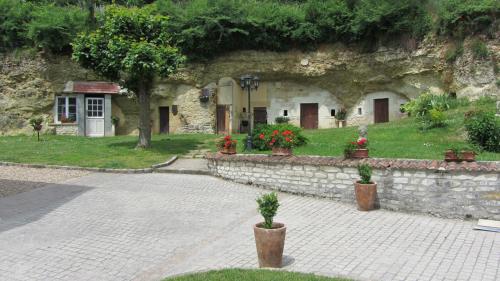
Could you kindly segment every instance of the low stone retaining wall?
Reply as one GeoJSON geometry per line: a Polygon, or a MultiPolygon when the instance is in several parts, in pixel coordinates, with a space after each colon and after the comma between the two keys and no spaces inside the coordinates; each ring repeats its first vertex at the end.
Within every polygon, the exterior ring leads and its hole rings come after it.
{"type": "Polygon", "coordinates": [[[353,182],[358,180],[357,165],[361,163],[369,163],[373,168],[373,180],[377,183],[380,208],[400,211],[431,214],[449,218],[479,218],[500,219],[500,162],[450,163],[434,160],[373,159],[357,160],[346,160],[341,158],[304,156],[280,157],[264,155],[235,155],[207,154],[209,169],[213,175],[241,183],[258,185],[266,188],[293,193],[324,197],[355,204],[354,189],[353,182]]]}

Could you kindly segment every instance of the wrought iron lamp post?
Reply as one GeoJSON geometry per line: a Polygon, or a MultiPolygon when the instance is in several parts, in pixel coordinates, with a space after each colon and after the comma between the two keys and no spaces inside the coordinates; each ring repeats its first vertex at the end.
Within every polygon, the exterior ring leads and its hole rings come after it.
{"type": "Polygon", "coordinates": [[[259,86],[259,78],[256,76],[249,75],[245,75],[240,77],[240,85],[243,90],[247,89],[248,97],[248,107],[247,111],[248,115],[248,134],[246,142],[246,149],[250,151],[251,149],[252,151],[252,122],[251,105],[250,94],[252,89],[256,90],[259,86]]]}

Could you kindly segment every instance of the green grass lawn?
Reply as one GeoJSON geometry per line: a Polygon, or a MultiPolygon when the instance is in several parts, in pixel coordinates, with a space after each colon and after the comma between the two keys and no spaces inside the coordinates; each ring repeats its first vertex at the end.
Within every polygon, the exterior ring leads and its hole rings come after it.
{"type": "MultiPolygon", "coordinates": [[[[119,168],[145,168],[155,164],[164,162],[174,155],[181,155],[198,148],[207,148],[215,151],[214,139],[218,136],[205,134],[193,134],[177,135],[153,135],[152,148],[145,150],[136,150],[137,136],[124,136],[97,138],[43,135],[41,142],[37,142],[35,136],[8,136],[0,137],[0,161],[24,163],[67,165],[86,167],[119,168]]],[[[469,106],[447,111],[448,119],[448,126],[444,128],[437,128],[423,132],[418,129],[418,125],[412,117],[388,123],[369,125],[368,133],[370,156],[381,158],[442,159],[445,150],[451,146],[466,143],[466,134],[463,127],[463,116],[466,111],[475,108],[482,107],[494,110],[495,103],[483,104],[474,103],[469,106]]],[[[295,148],[293,153],[301,155],[342,156],[344,145],[349,141],[356,139],[358,134],[358,127],[350,127],[339,129],[329,129],[305,131],[305,135],[309,138],[310,142],[306,146],[295,148]]],[[[477,160],[493,160],[500,161],[500,153],[482,152],[477,156],[477,160]]],[[[242,153],[245,135],[234,135],[238,142],[238,151],[242,153]]],[[[255,150],[251,153],[270,153],[255,150]]]]}
{"type": "Polygon", "coordinates": [[[164,279],[164,281],[348,281],[349,279],[334,278],[322,277],[310,274],[305,274],[281,271],[259,270],[225,269],[227,270],[213,271],[193,274],[177,277],[164,279]]]}
{"type": "MultiPolygon", "coordinates": [[[[368,128],[368,137],[369,141],[370,157],[387,158],[432,159],[444,159],[444,151],[452,145],[466,144],[466,133],[463,126],[463,116],[466,111],[480,107],[494,110],[495,104],[479,104],[474,103],[469,106],[457,108],[446,112],[448,119],[448,126],[444,128],[436,128],[423,132],[419,130],[418,125],[413,118],[407,118],[387,123],[370,125],[368,128]]],[[[294,149],[294,154],[301,155],[342,156],[344,147],[347,142],[357,139],[358,135],[358,127],[348,127],[339,129],[326,129],[305,131],[304,134],[311,141],[305,146],[299,147],[294,149]]],[[[482,152],[477,156],[477,160],[500,160],[500,153],[482,152]]],[[[240,141],[238,151],[243,152],[244,135],[239,135],[235,137],[240,141]]],[[[251,153],[271,153],[266,151],[254,151],[251,153]]]]}
{"type": "Polygon", "coordinates": [[[184,154],[198,147],[207,148],[213,146],[211,140],[213,135],[192,134],[188,135],[156,135],[152,137],[152,149],[135,149],[137,142],[137,136],[125,136],[94,138],[46,135],[41,136],[42,141],[38,142],[35,136],[8,136],[0,137],[0,161],[5,161],[21,163],[67,165],[86,167],[117,168],[145,168],[155,164],[164,162],[174,155],[184,154]]]}

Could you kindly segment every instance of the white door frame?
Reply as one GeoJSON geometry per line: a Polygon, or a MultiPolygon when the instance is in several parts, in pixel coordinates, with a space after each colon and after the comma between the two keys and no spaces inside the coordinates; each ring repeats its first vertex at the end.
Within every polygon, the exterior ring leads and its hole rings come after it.
{"type": "Polygon", "coordinates": [[[104,119],[105,117],[104,111],[105,111],[104,101],[104,97],[85,97],[85,135],[92,137],[101,137],[105,135],[104,119]],[[93,106],[89,110],[89,105],[93,106]]]}

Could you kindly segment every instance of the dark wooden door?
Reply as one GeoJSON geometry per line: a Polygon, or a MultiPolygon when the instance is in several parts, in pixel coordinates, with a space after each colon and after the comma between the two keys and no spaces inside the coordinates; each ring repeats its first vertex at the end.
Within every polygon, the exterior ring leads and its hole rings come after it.
{"type": "Polygon", "coordinates": [[[317,129],[318,127],[318,104],[316,103],[305,103],[300,105],[300,118],[301,126],[305,129],[317,129]]]}
{"type": "Polygon", "coordinates": [[[217,127],[217,133],[219,134],[223,134],[227,133],[226,124],[226,105],[217,105],[216,114],[217,121],[216,119],[217,127]]]}
{"type": "Polygon", "coordinates": [[[167,134],[169,133],[169,107],[159,107],[160,129],[160,133],[167,134]]]}
{"type": "Polygon", "coordinates": [[[254,107],[254,124],[267,124],[267,111],[266,107],[254,107]]]}
{"type": "Polygon", "coordinates": [[[390,99],[387,98],[383,99],[375,99],[374,102],[374,122],[376,123],[380,123],[389,122],[389,100],[390,99]]]}

